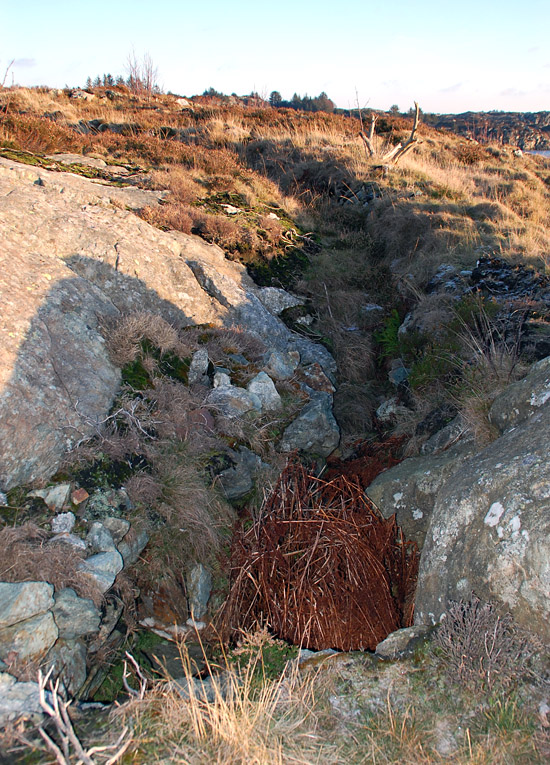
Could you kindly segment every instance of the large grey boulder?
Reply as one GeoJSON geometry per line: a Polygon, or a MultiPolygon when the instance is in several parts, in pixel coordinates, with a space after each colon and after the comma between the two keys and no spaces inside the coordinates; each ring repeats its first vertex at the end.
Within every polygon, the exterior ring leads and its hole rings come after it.
{"type": "Polygon", "coordinates": [[[421,550],[427,532],[434,506],[441,488],[446,482],[473,453],[471,445],[458,444],[437,456],[432,455],[411,457],[378,475],[366,490],[366,494],[377,506],[385,518],[396,515],[396,521],[402,529],[406,539],[415,541],[421,550]]]}
{"type": "Polygon", "coordinates": [[[415,610],[417,624],[429,624],[440,620],[450,601],[468,597],[472,590],[480,599],[494,601],[512,614],[519,624],[534,631],[546,642],[550,642],[548,627],[550,616],[550,491],[550,400],[543,404],[522,424],[512,428],[490,445],[462,464],[439,489],[421,558],[415,610]]]}
{"type": "Polygon", "coordinates": [[[2,318],[0,384],[0,490],[52,476],[65,452],[93,429],[107,415],[120,382],[120,372],[109,360],[101,330],[102,321],[135,311],[157,313],[176,326],[207,324],[242,327],[263,339],[269,347],[284,352],[297,350],[305,361],[319,361],[329,376],[335,373],[335,362],[326,349],[296,335],[266,309],[257,296],[258,290],[242,265],[227,260],[221,249],[190,235],[157,230],[128,210],[158,203],[159,194],[132,188],[119,189],[71,174],[53,172],[0,158],[0,227],[3,233],[0,254],[0,314],[2,318]]]}
{"type": "Polygon", "coordinates": [[[325,393],[316,393],[314,398],[304,407],[298,416],[285,430],[281,442],[281,449],[288,452],[298,450],[306,452],[323,458],[329,455],[338,445],[340,437],[339,427],[332,413],[332,395],[325,393]]]}

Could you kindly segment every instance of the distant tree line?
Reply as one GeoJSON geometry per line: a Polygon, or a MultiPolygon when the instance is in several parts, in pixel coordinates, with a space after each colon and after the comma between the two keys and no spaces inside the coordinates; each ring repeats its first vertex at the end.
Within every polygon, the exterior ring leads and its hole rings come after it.
{"type": "Polygon", "coordinates": [[[290,101],[283,100],[279,91],[272,91],[269,98],[270,105],[275,108],[289,108],[309,112],[319,112],[317,111],[332,112],[335,110],[335,104],[324,91],[318,96],[314,97],[310,97],[306,94],[305,96],[301,96],[295,93],[290,101]]]}

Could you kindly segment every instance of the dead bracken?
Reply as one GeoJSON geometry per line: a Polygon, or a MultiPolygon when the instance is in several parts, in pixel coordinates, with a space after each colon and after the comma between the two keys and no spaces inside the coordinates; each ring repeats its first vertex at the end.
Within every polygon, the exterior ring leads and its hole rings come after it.
{"type": "Polygon", "coordinates": [[[312,475],[298,462],[290,461],[253,525],[241,524],[234,538],[231,565],[231,589],[222,614],[222,630],[234,635],[257,624],[266,625],[279,637],[309,649],[371,650],[391,632],[412,623],[414,587],[418,568],[419,553],[415,544],[406,541],[393,516],[386,520],[364,493],[360,485],[341,476],[327,482],[312,475]]]}

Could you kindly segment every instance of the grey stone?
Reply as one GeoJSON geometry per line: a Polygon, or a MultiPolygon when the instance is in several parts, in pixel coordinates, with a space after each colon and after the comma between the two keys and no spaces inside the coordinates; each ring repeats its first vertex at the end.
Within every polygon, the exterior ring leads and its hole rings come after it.
{"type": "Polygon", "coordinates": [[[60,513],[53,518],[51,524],[51,529],[54,534],[69,533],[73,530],[76,520],[74,513],[70,512],[60,513]]]}
{"type": "Polygon", "coordinates": [[[278,315],[287,309],[305,304],[305,299],[293,295],[283,289],[272,287],[263,287],[258,292],[258,296],[263,305],[273,314],[278,315]]]}
{"type": "Polygon", "coordinates": [[[0,582],[0,629],[11,626],[47,611],[54,605],[53,593],[54,589],[52,585],[46,582],[32,582],[10,583],[0,582]]]}
{"type": "Polygon", "coordinates": [[[431,631],[430,627],[423,625],[409,627],[400,629],[392,633],[377,645],[375,651],[376,655],[385,660],[392,660],[404,657],[412,654],[418,645],[424,641],[431,631]]]}
{"type": "Polygon", "coordinates": [[[118,544],[118,550],[124,561],[124,565],[127,566],[131,565],[137,561],[139,556],[146,546],[149,540],[149,535],[145,529],[139,529],[135,533],[129,534],[118,544]]]}
{"type": "Polygon", "coordinates": [[[298,416],[285,430],[281,442],[281,450],[288,451],[300,450],[315,456],[326,457],[338,446],[340,435],[339,429],[332,413],[332,398],[330,394],[316,393],[314,398],[304,407],[298,416]]]}
{"type": "Polygon", "coordinates": [[[240,499],[245,496],[252,490],[255,478],[261,469],[263,464],[260,457],[245,447],[241,447],[237,450],[230,450],[229,455],[234,464],[230,467],[220,473],[217,478],[221,486],[225,496],[229,501],[240,499]]]}
{"type": "Polygon", "coordinates": [[[38,683],[32,682],[18,682],[15,677],[4,672],[0,672],[0,726],[4,726],[7,722],[14,721],[21,717],[26,718],[41,714],[38,683]]]}
{"type": "Polygon", "coordinates": [[[212,582],[212,577],[209,570],[199,563],[192,567],[186,577],[186,583],[189,607],[193,620],[200,620],[202,616],[206,613],[211,592],[212,582]]]}
{"type": "Polygon", "coordinates": [[[55,604],[52,610],[59,632],[59,637],[65,639],[73,639],[97,631],[101,620],[101,614],[91,599],[80,598],[71,588],[67,588],[55,595],[55,604]]]}
{"type": "Polygon", "coordinates": [[[415,609],[416,622],[422,624],[438,623],[450,603],[468,597],[472,591],[482,600],[491,601],[511,613],[516,622],[549,641],[548,625],[550,617],[550,467],[549,459],[550,401],[541,406],[522,424],[510,430],[464,463],[442,485],[438,493],[421,557],[415,609]]]}
{"type": "Polygon", "coordinates": [[[206,404],[219,412],[223,415],[229,417],[238,417],[250,411],[261,412],[261,402],[257,395],[242,388],[230,385],[224,385],[213,389],[209,394],[206,400],[206,404]]]}
{"type": "MultiPolygon", "coordinates": [[[[463,440],[467,433],[467,429],[461,417],[457,416],[449,423],[440,430],[435,433],[422,445],[420,451],[422,455],[435,454],[439,454],[448,449],[460,440],[463,440]]],[[[469,436],[469,442],[473,439],[469,436]]]]}
{"type": "Polygon", "coordinates": [[[36,490],[29,493],[29,496],[42,498],[50,510],[57,512],[59,512],[66,506],[69,501],[71,488],[71,484],[59,484],[57,485],[40,490],[36,490]]]}
{"type": "Polygon", "coordinates": [[[78,536],[72,533],[63,532],[56,535],[48,540],[48,544],[55,544],[59,543],[71,545],[73,547],[80,550],[87,550],[87,546],[84,540],[78,536]]]}
{"type": "Polygon", "coordinates": [[[53,677],[59,677],[63,683],[69,695],[74,696],[85,683],[87,674],[86,661],[86,646],[82,640],[74,639],[59,639],[48,653],[46,660],[45,671],[48,671],[50,667],[54,667],[53,677]]]}
{"type": "Polygon", "coordinates": [[[115,546],[113,538],[109,530],[100,522],[97,521],[92,524],[87,536],[86,537],[86,542],[93,552],[107,552],[115,550],[115,546]]]}
{"type": "Polygon", "coordinates": [[[125,519],[109,516],[104,518],[102,522],[104,527],[110,532],[115,543],[118,544],[123,539],[130,529],[130,522],[125,519]]]}
{"type": "Polygon", "coordinates": [[[193,355],[188,373],[188,381],[189,385],[198,384],[209,384],[208,371],[210,361],[209,363],[208,351],[205,346],[196,351],[193,355]]]}
{"type": "Polygon", "coordinates": [[[20,660],[34,659],[40,657],[53,646],[58,637],[58,629],[55,623],[53,614],[49,611],[0,630],[0,656],[6,657],[8,653],[13,652],[17,653],[20,660]]]}
{"type": "Polygon", "coordinates": [[[295,372],[300,362],[300,354],[296,351],[287,352],[273,351],[268,355],[264,369],[271,377],[277,380],[283,380],[290,379],[295,372]]]}
{"type": "Polygon", "coordinates": [[[508,386],[505,391],[496,398],[491,407],[489,414],[490,422],[503,432],[523,422],[547,403],[550,399],[550,356],[534,364],[529,373],[525,378],[508,386]]]}
{"type": "Polygon", "coordinates": [[[215,388],[222,388],[231,386],[231,380],[229,375],[227,371],[223,371],[219,369],[214,373],[213,386],[215,388]]]}
{"type": "Polygon", "coordinates": [[[422,548],[438,493],[447,479],[454,474],[473,452],[473,447],[460,444],[441,454],[409,458],[378,475],[366,490],[366,494],[377,506],[386,519],[395,514],[397,523],[401,528],[406,539],[414,541],[422,548]]]}
{"type": "Polygon", "coordinates": [[[403,414],[409,411],[406,407],[401,404],[399,397],[394,396],[383,402],[376,410],[376,416],[381,423],[389,423],[393,421],[403,414]]]}
{"type": "Polygon", "coordinates": [[[106,552],[102,552],[92,556],[81,563],[79,567],[82,571],[91,576],[102,593],[106,592],[113,584],[117,574],[123,569],[123,560],[122,555],[116,550],[106,552]]]}
{"type": "Polygon", "coordinates": [[[255,395],[260,399],[262,411],[266,412],[273,411],[281,408],[282,404],[281,398],[272,380],[265,372],[261,371],[247,384],[247,389],[251,394],[255,395]]]}

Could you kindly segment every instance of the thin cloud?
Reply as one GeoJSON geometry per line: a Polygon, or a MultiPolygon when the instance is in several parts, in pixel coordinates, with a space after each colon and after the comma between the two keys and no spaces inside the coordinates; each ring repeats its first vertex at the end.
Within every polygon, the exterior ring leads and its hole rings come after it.
{"type": "Polygon", "coordinates": [[[14,66],[18,67],[27,68],[31,68],[37,66],[37,61],[33,58],[22,58],[14,60],[14,66]]]}
{"type": "Polygon", "coordinates": [[[462,87],[464,83],[460,82],[453,85],[439,90],[439,93],[454,93],[458,91],[462,87]]]}
{"type": "Polygon", "coordinates": [[[507,88],[498,94],[502,96],[521,97],[528,95],[526,91],[521,91],[515,88],[507,88]]]}

